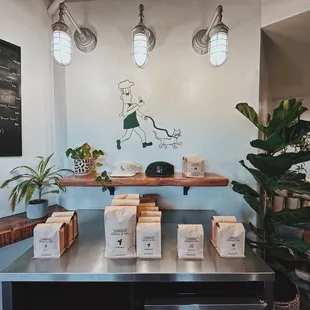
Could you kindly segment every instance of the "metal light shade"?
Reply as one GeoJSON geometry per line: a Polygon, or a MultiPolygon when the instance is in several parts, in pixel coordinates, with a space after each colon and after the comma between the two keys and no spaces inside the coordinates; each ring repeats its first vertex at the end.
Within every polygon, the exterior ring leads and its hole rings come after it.
{"type": "Polygon", "coordinates": [[[133,30],[133,44],[132,48],[133,48],[132,54],[133,56],[133,60],[136,66],[140,68],[144,68],[146,65],[148,61],[149,57],[149,52],[154,48],[155,42],[155,38],[151,30],[146,27],[142,25],[137,25],[133,30]]]}
{"type": "Polygon", "coordinates": [[[54,61],[59,65],[64,66],[66,66],[70,64],[72,60],[72,42],[70,30],[66,24],[60,21],[58,21],[52,25],[52,36],[51,49],[54,61]]]}
{"type": "Polygon", "coordinates": [[[213,28],[210,32],[210,38],[208,44],[209,62],[211,66],[215,67],[219,67],[221,66],[227,61],[228,57],[228,27],[221,22],[213,28]]]}
{"type": "Polygon", "coordinates": [[[152,31],[144,25],[144,14],[143,16],[144,7],[141,3],[139,7],[140,15],[139,13],[140,20],[137,26],[134,27],[132,31],[133,38],[132,49],[132,54],[133,60],[135,64],[138,68],[144,68],[148,62],[149,56],[149,52],[152,51],[155,45],[155,37],[152,31]]]}

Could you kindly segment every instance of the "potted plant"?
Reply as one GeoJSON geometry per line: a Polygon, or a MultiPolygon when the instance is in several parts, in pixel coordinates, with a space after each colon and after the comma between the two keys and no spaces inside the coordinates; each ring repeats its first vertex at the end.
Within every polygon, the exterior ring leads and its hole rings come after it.
{"type": "Polygon", "coordinates": [[[83,176],[88,175],[94,172],[96,172],[96,167],[102,166],[102,164],[96,160],[105,153],[101,150],[92,150],[91,146],[87,143],[82,144],[84,145],[75,148],[71,148],[67,149],[66,154],[67,157],[71,157],[74,161],[74,169],[75,175],[79,176],[83,176]]]}
{"type": "Polygon", "coordinates": [[[285,190],[301,195],[310,194],[310,184],[305,180],[305,175],[299,171],[298,165],[310,160],[310,150],[300,150],[296,152],[288,152],[287,147],[292,146],[310,132],[310,122],[301,120],[300,116],[307,110],[302,104],[301,100],[292,99],[282,101],[268,118],[267,124],[262,124],[255,110],[246,103],[239,103],[235,108],[254,124],[262,133],[264,139],[257,139],[250,142],[251,146],[262,151],[261,153],[249,154],[245,157],[253,167],[249,167],[242,159],[239,163],[255,178],[261,190],[257,191],[247,185],[233,180],[233,190],[242,195],[245,200],[258,215],[258,226],[249,222],[249,227],[256,237],[255,239],[246,239],[247,244],[252,248],[258,250],[269,265],[276,271],[275,302],[274,309],[283,309],[283,306],[290,306],[290,309],[299,309],[299,294],[295,285],[288,280],[297,265],[305,262],[306,251],[310,250],[310,246],[301,239],[296,237],[282,238],[276,235],[276,228],[281,225],[297,228],[306,228],[310,226],[310,208],[301,208],[293,210],[286,208],[278,212],[272,212],[272,201],[279,190],[285,190]]]}
{"type": "Polygon", "coordinates": [[[20,169],[24,169],[24,173],[17,174],[2,183],[1,188],[4,188],[13,182],[18,181],[20,182],[13,188],[9,197],[10,203],[10,208],[13,213],[15,210],[16,204],[24,200],[27,213],[27,218],[34,219],[45,217],[47,215],[48,205],[48,200],[44,199],[45,195],[50,194],[59,194],[60,190],[65,192],[65,187],[61,186],[58,182],[62,176],[62,172],[74,172],[68,169],[53,170],[54,166],[47,166],[53,154],[52,154],[46,158],[36,157],[40,159],[37,169],[34,169],[28,166],[19,166],[13,169],[10,173],[14,173],[20,169]],[[37,195],[37,199],[32,199],[35,194],[37,195]]]}

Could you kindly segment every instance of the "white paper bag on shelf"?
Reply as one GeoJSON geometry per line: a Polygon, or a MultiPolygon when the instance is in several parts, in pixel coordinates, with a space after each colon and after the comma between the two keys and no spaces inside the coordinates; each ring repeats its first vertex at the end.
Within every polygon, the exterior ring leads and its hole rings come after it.
{"type": "Polygon", "coordinates": [[[189,224],[178,224],[178,230],[177,243],[178,257],[181,259],[203,259],[204,257],[203,253],[204,245],[204,235],[203,226],[200,224],[193,225],[189,224]]]}
{"type": "Polygon", "coordinates": [[[106,243],[105,256],[108,258],[132,258],[136,257],[135,244],[136,220],[136,206],[110,206],[105,208],[104,218],[105,226],[105,237],[106,243]]]}
{"type": "Polygon", "coordinates": [[[136,237],[137,257],[142,258],[161,258],[161,223],[137,223],[136,237]]]}
{"type": "Polygon", "coordinates": [[[112,202],[112,206],[138,206],[140,202],[140,200],[138,199],[113,199],[112,202]]]}
{"type": "Polygon", "coordinates": [[[240,223],[216,223],[216,232],[215,236],[216,244],[216,248],[218,252],[221,257],[236,257],[241,258],[245,257],[244,253],[245,249],[245,231],[244,226],[240,223]]]}
{"type": "Polygon", "coordinates": [[[235,216],[212,216],[211,219],[211,236],[210,238],[212,243],[216,248],[215,242],[216,224],[220,222],[221,223],[237,223],[235,216]]]}
{"type": "Polygon", "coordinates": [[[34,258],[59,258],[65,250],[65,240],[64,223],[52,223],[48,224],[44,223],[42,224],[38,224],[34,229],[33,235],[34,253],[34,258]]]}

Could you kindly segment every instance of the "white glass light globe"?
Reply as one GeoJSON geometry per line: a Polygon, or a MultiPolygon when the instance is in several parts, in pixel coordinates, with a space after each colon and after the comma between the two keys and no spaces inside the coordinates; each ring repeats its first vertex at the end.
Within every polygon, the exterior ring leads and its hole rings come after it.
{"type": "Polygon", "coordinates": [[[148,60],[149,56],[148,40],[148,36],[145,34],[140,32],[133,35],[133,59],[136,66],[140,68],[144,68],[148,60]]]}
{"type": "Polygon", "coordinates": [[[72,60],[72,40],[70,34],[66,32],[57,30],[52,32],[52,53],[54,61],[58,64],[64,66],[66,66],[70,64],[72,60]]]}
{"type": "Polygon", "coordinates": [[[228,36],[226,32],[217,32],[212,35],[209,42],[209,52],[208,50],[209,56],[209,61],[211,65],[211,66],[218,67],[222,66],[226,61],[228,57],[228,36]]]}

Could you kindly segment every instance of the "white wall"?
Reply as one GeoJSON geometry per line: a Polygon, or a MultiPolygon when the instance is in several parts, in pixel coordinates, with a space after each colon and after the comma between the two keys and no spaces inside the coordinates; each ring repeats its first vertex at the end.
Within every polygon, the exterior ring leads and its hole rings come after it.
{"type": "MultiPolygon", "coordinates": [[[[253,178],[237,163],[251,151],[257,151],[249,148],[249,141],[258,136],[255,127],[234,109],[237,102],[248,102],[258,111],[259,96],[260,30],[260,1],[237,0],[232,3],[228,0],[220,1],[224,8],[224,21],[230,28],[230,52],[228,61],[223,67],[216,69],[208,65],[207,57],[199,56],[192,50],[191,41],[194,32],[208,25],[219,2],[199,0],[187,1],[164,0],[158,1],[144,1],[146,24],[155,31],[157,42],[153,51],[147,68],[143,70],[135,68],[131,59],[131,30],[138,20],[138,6],[140,1],[124,1],[99,1],[68,4],[70,11],[79,24],[90,26],[98,35],[98,45],[96,50],[88,55],[75,51],[73,62],[66,70],[67,139],[68,143],[67,147],[73,147],[87,141],[107,151],[106,164],[121,160],[137,161],[146,167],[148,163],[158,160],[164,160],[174,164],[179,172],[181,168],[181,156],[186,155],[196,155],[205,157],[207,171],[214,171],[227,177],[231,180],[235,179],[255,185],[253,178]],[[136,136],[118,152],[115,141],[123,135],[122,119],[118,117],[122,107],[118,83],[126,79],[134,80],[133,97],[142,96],[146,103],[141,111],[154,117],[160,126],[168,128],[170,132],[175,128],[181,128],[183,146],[175,150],[170,148],[166,150],[160,149],[152,133],[152,127],[149,121],[139,120],[155,144],[152,148],[142,149],[140,141],[136,136]]],[[[222,214],[234,214],[245,220],[251,213],[238,195],[232,192],[231,188],[192,188],[187,197],[182,196],[182,188],[165,188],[118,188],[117,192],[158,192],[162,197],[161,206],[166,208],[193,209],[215,209],[222,214]]],[[[67,194],[62,197],[62,204],[68,208],[101,208],[110,204],[112,197],[101,193],[100,188],[68,188],[67,194]]]]}
{"type": "Polygon", "coordinates": [[[262,12],[261,23],[263,28],[268,25],[290,17],[304,12],[310,10],[310,0],[262,0],[262,12]]]}
{"type": "MultiPolygon", "coordinates": [[[[20,46],[21,48],[22,107],[23,129],[23,157],[13,157],[1,158],[0,163],[0,183],[9,177],[9,171],[16,166],[23,164],[35,164],[35,157],[40,155],[45,156],[53,151],[54,128],[53,125],[53,68],[50,53],[50,33],[51,17],[47,16],[45,4],[43,0],[0,0],[0,38],[20,46]]],[[[9,194],[9,190],[5,189],[0,191],[0,217],[10,215],[8,199],[9,194]]],[[[23,204],[17,208],[17,212],[23,211],[23,204]]],[[[51,198],[49,202],[55,201],[55,198],[51,198]]]]}

